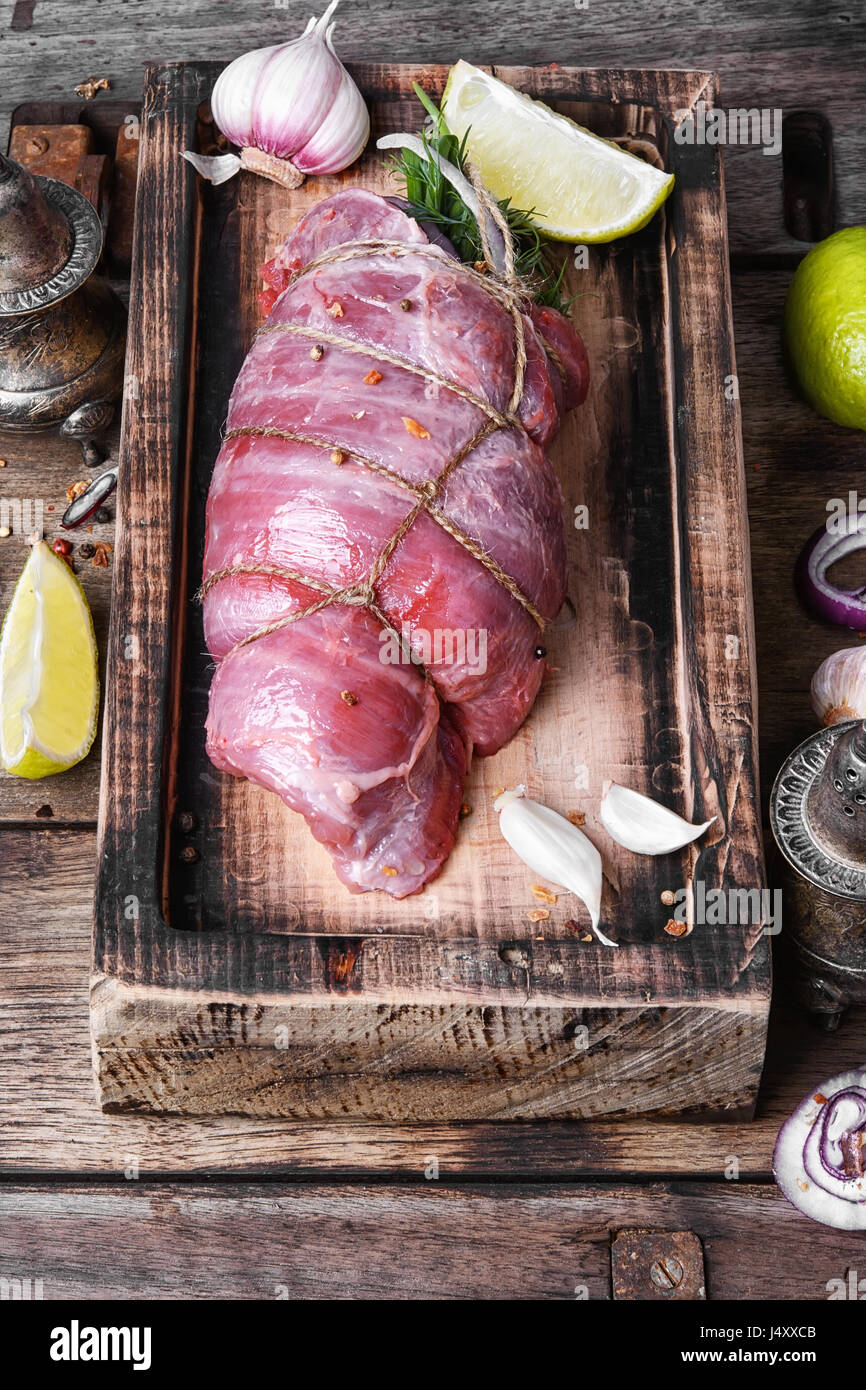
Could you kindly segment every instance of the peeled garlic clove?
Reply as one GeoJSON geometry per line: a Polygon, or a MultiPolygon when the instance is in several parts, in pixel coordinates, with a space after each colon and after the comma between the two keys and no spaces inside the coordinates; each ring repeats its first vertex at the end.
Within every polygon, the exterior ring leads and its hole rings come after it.
{"type": "Polygon", "coordinates": [[[601,932],[599,925],[602,885],[602,859],[597,849],[582,831],[550,808],[525,796],[525,788],[521,786],[512,791],[506,792],[495,801],[494,806],[500,817],[500,829],[504,837],[522,860],[538,875],[574,894],[582,900],[589,910],[593,929],[600,942],[608,946],[618,945],[601,932]]]}
{"type": "Polygon", "coordinates": [[[612,782],[605,791],[601,802],[600,817],[603,826],[617,843],[637,853],[656,855],[672,852],[697,839],[714,823],[715,817],[703,824],[693,825],[648,797],[612,782]]]}
{"type": "Polygon", "coordinates": [[[811,701],[813,709],[824,726],[866,717],[866,645],[838,650],[827,658],[816,671],[811,684],[811,701]]]}

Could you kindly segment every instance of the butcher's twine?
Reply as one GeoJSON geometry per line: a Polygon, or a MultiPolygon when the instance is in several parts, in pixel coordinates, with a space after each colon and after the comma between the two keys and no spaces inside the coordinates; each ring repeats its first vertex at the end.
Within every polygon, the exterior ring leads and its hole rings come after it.
{"type": "MultiPolygon", "coordinates": [[[[515,268],[513,240],[507,222],[496,200],[487,191],[473,166],[467,168],[483,214],[478,223],[486,264],[492,268],[494,261],[488,229],[488,216],[503,236],[504,272],[483,274],[464,263],[447,258],[431,246],[381,240],[369,240],[345,243],[313,259],[298,271],[293,282],[324,265],[382,252],[394,255],[425,255],[473,280],[507,310],[513,321],[515,358],[512,392],[505,415],[464,387],[389,351],[372,347],[347,337],[295,324],[264,325],[260,333],[283,332],[306,337],[397,366],[463,398],[484,412],[488,418],[446,464],[437,477],[417,485],[392,469],[318,437],[270,427],[244,426],[227,431],[225,438],[254,437],[280,438],[338,452],[395,482],[416,496],[415,504],[382,548],[368,573],[356,583],[339,588],[288,567],[256,564],[229,566],[209,575],[198,592],[201,599],[218,583],[235,576],[255,575],[296,582],[323,596],[315,602],[254,631],[233,646],[230,653],[334,604],[364,607],[402,643],[402,639],[378,603],[375,589],[392,555],[423,511],[474,556],[530,615],[543,632],[546,622],[515,580],[474,540],[436,506],[435,501],[451,474],[475,448],[499,429],[524,428],[516,414],[523,394],[527,361],[524,320],[527,292],[515,268]]],[[[561,363],[544,344],[561,372],[561,363]]]]}

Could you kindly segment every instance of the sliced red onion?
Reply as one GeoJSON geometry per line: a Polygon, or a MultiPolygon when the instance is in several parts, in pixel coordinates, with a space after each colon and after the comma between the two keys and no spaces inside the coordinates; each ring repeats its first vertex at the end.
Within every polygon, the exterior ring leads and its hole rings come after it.
{"type": "Polygon", "coordinates": [[[825,524],[814,533],[800,554],[795,571],[795,582],[801,600],[818,618],[859,631],[866,631],[866,586],[852,591],[835,587],[827,578],[827,571],[833,564],[861,548],[866,548],[866,513],[858,513],[832,529],[825,524]]]}
{"type": "Polygon", "coordinates": [[[780,1130],[773,1157],[773,1168],[780,1190],[804,1214],[823,1224],[841,1229],[866,1230],[866,1090],[866,1070],[846,1072],[829,1081],[807,1097],[780,1130]]]}

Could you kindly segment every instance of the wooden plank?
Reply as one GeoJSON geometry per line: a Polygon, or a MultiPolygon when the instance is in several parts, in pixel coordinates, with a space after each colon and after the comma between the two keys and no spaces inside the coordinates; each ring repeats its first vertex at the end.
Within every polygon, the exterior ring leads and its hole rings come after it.
{"type": "Polygon", "coordinates": [[[76,1172],[118,1176],[135,1159],[143,1176],[223,1173],[348,1176],[374,1171],[418,1178],[435,1159],[444,1181],[457,1175],[569,1178],[582,1174],[704,1174],[721,1179],[735,1158],[742,1179],[767,1176],[779,1123],[822,1078],[859,1063],[866,1047],[866,1009],[851,1010],[837,1035],[829,1037],[808,1025],[800,1012],[788,1005],[789,987],[781,977],[757,1119],[753,1123],[703,1122],[699,1124],[640,1120],[407,1126],[303,1123],[226,1116],[212,1119],[106,1115],[98,1109],[92,1082],[86,987],[95,833],[50,829],[4,831],[0,864],[0,900],[4,904],[0,951],[0,1039],[0,1173],[76,1172]]]}
{"type": "MultiPolygon", "coordinates": [[[[673,878],[761,889],[751,709],[751,616],[741,531],[745,525],[736,402],[724,404],[722,385],[733,363],[717,151],[666,149],[680,181],[666,254],[663,217],[626,251],[605,248],[578,278],[611,311],[633,314],[632,335],[620,348],[643,344],[643,356],[610,360],[611,321],[586,317],[591,357],[603,361],[588,418],[568,422],[557,447],[566,491],[597,476],[592,541],[571,535],[578,600],[597,599],[591,626],[614,635],[611,659],[583,662],[579,620],[554,656],[562,677],[530,725],[486,774],[503,786],[525,781],[541,799],[561,806],[574,770],[563,757],[562,728],[573,728],[594,797],[611,771],[652,788],[682,793],[686,813],[717,818],[719,831],[707,849],[652,870],[606,847],[613,892],[604,900],[604,925],[623,942],[620,951],[583,950],[565,926],[529,936],[518,890],[527,873],[503,849],[483,783],[482,876],[470,834],[437,883],[423,922],[419,904],[348,897],[327,872],[305,831],[239,782],[215,776],[202,757],[203,639],[189,601],[199,581],[201,505],[217,441],[213,431],[251,324],[249,280],[295,217],[332,185],[313,179],[289,199],[263,182],[203,193],[203,233],[191,175],[176,156],[188,144],[214,69],[172,65],[151,72],[145,96],[128,373],[139,389],[124,411],[124,493],[106,721],[93,1001],[97,1075],[105,1106],[279,1114],[407,1119],[566,1115],[616,1110],[748,1109],[761,1065],[768,985],[766,944],[759,921],[670,941],[659,899],[673,878]],[[330,1083],[305,1066],[312,1035],[332,1013],[334,993],[348,996],[337,1014],[345,1034],[330,1083]],[[600,1050],[575,1059],[573,1038],[595,1008],[617,1085],[599,1083],[600,1050]],[[175,807],[193,812],[208,852],[191,872],[170,829],[175,807]],[[198,347],[200,412],[183,373],[196,317],[195,266],[200,236],[205,265],[198,347]],[[622,396],[632,390],[635,428],[603,474],[591,461],[607,448],[622,396]],[[740,664],[724,661],[711,602],[721,603],[744,643],[740,664]],[[706,383],[689,407],[695,440],[677,402],[684,379],[706,383]],[[663,1050],[651,1076],[629,1059],[658,1039],[663,1050]],[[239,340],[224,352],[226,313],[240,324],[239,340]],[[121,631],[138,633],[137,659],[129,661],[121,631]],[[219,283],[217,333],[208,306],[213,278],[219,283]],[[705,1039],[699,1069],[691,1063],[696,1029],[705,1039]],[[275,1052],[271,1039],[284,1029],[288,1044],[275,1052]],[[713,598],[695,608],[699,583],[713,598]],[[183,547],[194,547],[188,578],[183,547]]],[[[653,110],[668,113],[714,93],[706,74],[578,72],[506,74],[591,114],[652,134],[653,110]]],[[[445,72],[372,66],[358,73],[373,103],[374,128],[404,124],[413,77],[439,91],[445,72]]],[[[377,155],[351,176],[382,188],[382,162],[377,155]]]]}
{"type": "Polygon", "coordinates": [[[704,1246],[707,1296],[712,1300],[826,1300],[830,1280],[844,1279],[862,1258],[862,1234],[831,1230],[806,1221],[774,1188],[727,1184],[682,1184],[618,1187],[425,1187],[224,1186],[128,1184],[121,1187],[3,1185],[0,1194],[3,1247],[0,1253],[0,1277],[41,1279],[45,1299],[320,1299],[610,1300],[611,1296],[610,1240],[622,1226],[694,1231],[704,1246]]]}

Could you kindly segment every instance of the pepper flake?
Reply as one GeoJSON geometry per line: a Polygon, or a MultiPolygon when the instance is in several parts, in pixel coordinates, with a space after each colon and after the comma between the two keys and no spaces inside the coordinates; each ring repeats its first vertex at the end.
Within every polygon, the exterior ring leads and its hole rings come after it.
{"type": "Polygon", "coordinates": [[[530,890],[533,896],[539,901],[550,904],[555,904],[557,901],[557,896],[541,885],[533,884],[530,890]]]}
{"type": "Polygon", "coordinates": [[[674,937],[682,937],[690,934],[692,929],[687,922],[677,920],[672,918],[668,920],[664,928],[665,932],[674,937]]]}
{"type": "Polygon", "coordinates": [[[363,379],[365,385],[376,385],[383,379],[381,373],[374,368],[372,368],[363,379]]]}
{"type": "Polygon", "coordinates": [[[343,690],[341,693],[341,698],[343,702],[350,706],[355,706],[358,702],[358,698],[355,694],[348,690],[343,690]]]}
{"type": "Polygon", "coordinates": [[[431,437],[429,431],[415,420],[410,417],[401,417],[408,433],[414,437],[421,439],[428,439],[431,437]]]}
{"type": "Polygon", "coordinates": [[[335,301],[329,306],[328,306],[326,311],[332,318],[340,318],[344,317],[344,311],[340,301],[335,301]]]}

